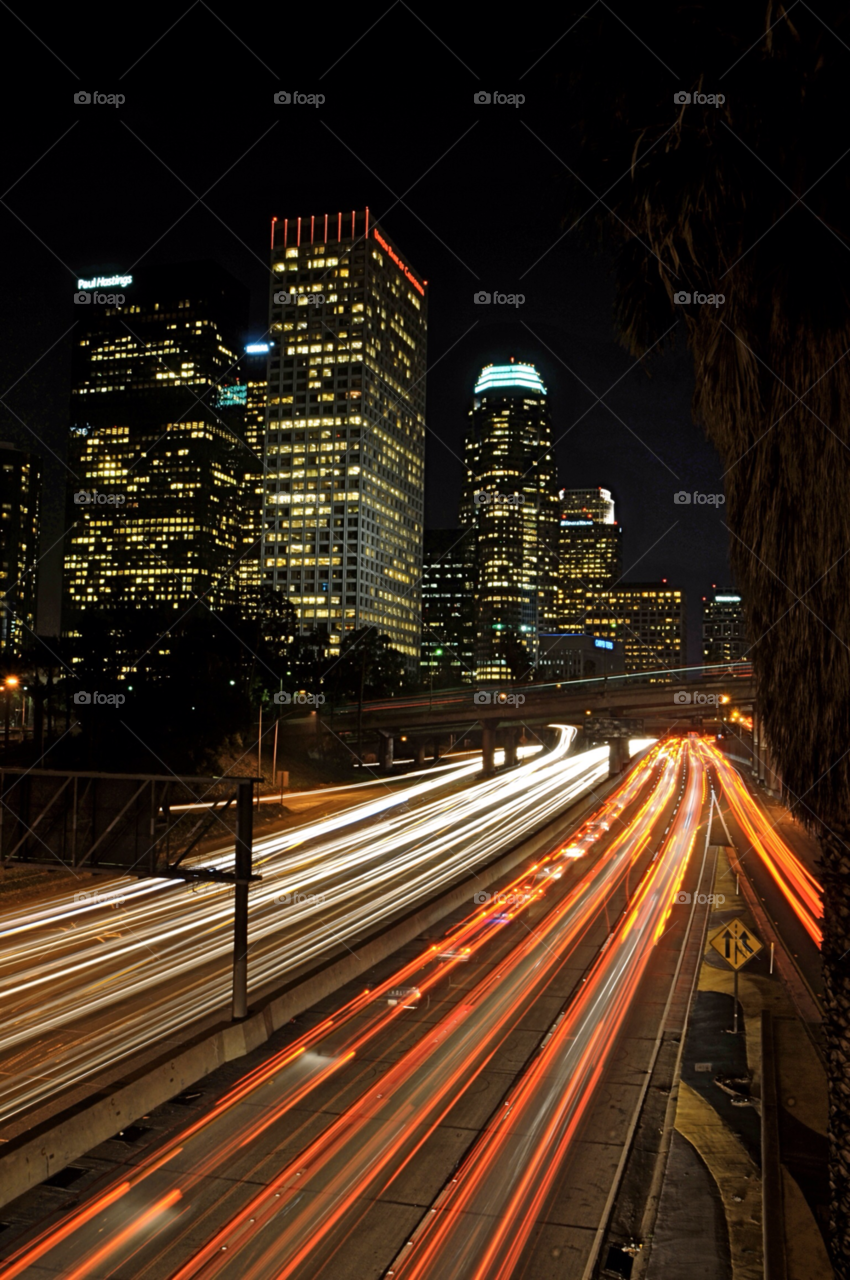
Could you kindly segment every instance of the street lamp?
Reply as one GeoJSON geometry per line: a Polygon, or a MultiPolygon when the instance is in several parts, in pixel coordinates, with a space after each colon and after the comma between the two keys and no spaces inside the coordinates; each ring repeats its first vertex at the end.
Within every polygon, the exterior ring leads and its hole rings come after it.
{"type": "Polygon", "coordinates": [[[9,675],[5,678],[3,686],[5,695],[4,722],[4,750],[8,751],[10,732],[10,695],[19,684],[19,680],[17,676],[9,675]]]}

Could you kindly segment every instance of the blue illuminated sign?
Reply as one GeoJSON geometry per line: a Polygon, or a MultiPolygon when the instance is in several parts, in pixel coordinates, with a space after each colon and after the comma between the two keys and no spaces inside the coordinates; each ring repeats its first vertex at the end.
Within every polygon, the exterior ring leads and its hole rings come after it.
{"type": "Polygon", "coordinates": [[[247,384],[235,384],[219,388],[216,395],[216,401],[217,407],[223,407],[240,405],[244,406],[247,402],[247,384]]]}
{"type": "Polygon", "coordinates": [[[259,342],[261,343],[253,343],[245,345],[245,353],[250,354],[263,354],[268,353],[271,344],[259,342]]]}
{"type": "Polygon", "coordinates": [[[613,650],[614,646],[614,642],[609,640],[601,639],[594,639],[594,647],[602,649],[613,650]]]}

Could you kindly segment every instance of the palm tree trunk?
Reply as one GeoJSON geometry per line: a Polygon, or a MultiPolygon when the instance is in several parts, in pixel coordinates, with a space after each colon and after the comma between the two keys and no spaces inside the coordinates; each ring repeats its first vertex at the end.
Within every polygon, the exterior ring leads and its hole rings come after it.
{"type": "Polygon", "coordinates": [[[830,1233],[832,1244],[832,1260],[839,1280],[850,1278],[850,830],[843,841],[839,835],[827,832],[821,834],[824,868],[823,872],[825,917],[822,958],[824,978],[829,1099],[830,1185],[830,1233]]]}

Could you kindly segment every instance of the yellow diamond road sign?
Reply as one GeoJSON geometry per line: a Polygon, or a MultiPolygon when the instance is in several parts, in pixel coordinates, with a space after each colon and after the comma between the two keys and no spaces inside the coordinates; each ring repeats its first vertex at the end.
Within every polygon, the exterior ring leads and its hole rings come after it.
{"type": "Polygon", "coordinates": [[[730,921],[714,931],[709,940],[711,945],[733,969],[738,970],[762,950],[764,945],[755,933],[739,917],[730,921]]]}

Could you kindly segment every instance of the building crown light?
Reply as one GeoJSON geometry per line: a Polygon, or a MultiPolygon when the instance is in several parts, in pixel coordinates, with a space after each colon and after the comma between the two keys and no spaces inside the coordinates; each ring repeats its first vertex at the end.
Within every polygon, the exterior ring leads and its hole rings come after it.
{"type": "Polygon", "coordinates": [[[486,366],[482,371],[475,385],[474,394],[511,387],[525,388],[543,395],[547,394],[545,385],[533,365],[516,363],[514,364],[486,366]]]}

